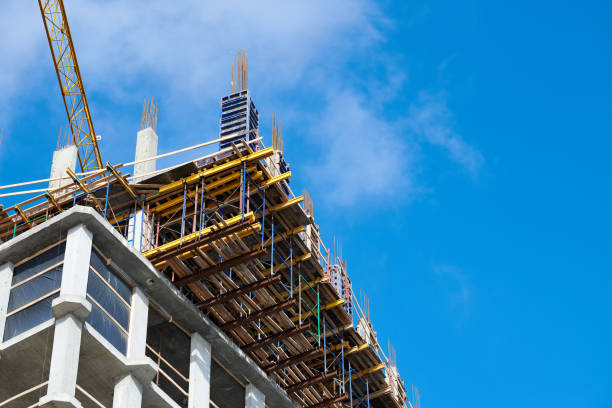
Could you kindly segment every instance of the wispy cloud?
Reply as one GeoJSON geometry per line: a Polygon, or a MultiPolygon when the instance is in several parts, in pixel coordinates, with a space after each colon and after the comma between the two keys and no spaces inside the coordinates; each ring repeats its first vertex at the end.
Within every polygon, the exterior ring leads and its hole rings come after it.
{"type": "Polygon", "coordinates": [[[415,187],[413,178],[414,174],[415,146],[411,146],[410,141],[402,137],[402,130],[393,123],[385,119],[366,103],[365,98],[357,92],[344,91],[337,93],[330,93],[327,98],[326,105],[311,133],[321,151],[320,159],[313,163],[309,171],[310,179],[328,192],[326,196],[333,203],[343,205],[352,205],[357,198],[373,198],[384,199],[391,195],[396,195],[398,190],[413,191],[415,187]]]}
{"type": "Polygon", "coordinates": [[[484,162],[482,154],[475,148],[464,140],[463,137],[454,130],[454,118],[447,104],[443,94],[433,94],[426,92],[421,92],[417,102],[411,105],[409,109],[408,125],[410,130],[416,135],[432,145],[438,146],[448,152],[450,158],[468,170],[473,177],[476,177],[484,162]]]}
{"type": "Polygon", "coordinates": [[[472,290],[466,273],[458,267],[454,265],[444,264],[436,264],[431,267],[433,272],[438,278],[447,297],[450,307],[460,312],[460,317],[459,324],[463,323],[467,316],[471,302],[472,290]]]}
{"type": "MultiPolygon", "coordinates": [[[[476,176],[483,163],[482,155],[454,130],[453,117],[443,97],[435,93],[422,93],[417,102],[406,108],[408,119],[389,116],[384,108],[404,89],[408,76],[400,57],[386,55],[382,49],[385,32],[393,23],[373,0],[351,0],[295,2],[272,0],[255,3],[244,0],[209,2],[194,0],[170,3],[163,0],[103,1],[75,0],[66,5],[77,52],[97,130],[104,138],[103,147],[117,145],[133,135],[138,119],[138,106],[143,97],[153,95],[162,100],[161,122],[172,123],[171,134],[161,125],[160,144],[170,136],[174,147],[212,138],[217,126],[218,98],[229,90],[229,64],[232,53],[241,47],[249,52],[251,81],[258,103],[276,101],[283,95],[298,93],[321,103],[310,104],[297,98],[283,108],[284,118],[303,120],[304,116],[311,117],[310,141],[321,156],[310,158],[309,183],[318,185],[332,204],[352,205],[357,198],[383,200],[402,194],[406,200],[422,191],[417,179],[418,171],[424,161],[419,152],[422,143],[429,143],[447,150],[451,158],[476,176]],[[370,75],[350,68],[355,60],[365,65],[364,72],[369,72],[368,63],[378,64],[370,75]],[[189,126],[204,117],[211,118],[204,127],[189,126]],[[377,54],[376,61],[368,57],[377,54]]],[[[19,107],[34,97],[57,108],[58,123],[51,133],[64,124],[53,70],[38,5],[18,0],[6,0],[0,22],[13,35],[0,38],[0,73],[0,125],[7,127],[18,117],[19,107]]],[[[424,8],[416,18],[425,19],[430,10],[424,8]]],[[[124,151],[108,154],[130,155],[124,151]]],[[[128,157],[113,157],[122,161],[128,157]]]]}
{"type": "MultiPolygon", "coordinates": [[[[115,97],[132,98],[130,91],[162,83],[182,98],[199,99],[207,97],[218,98],[221,87],[226,92],[229,82],[229,64],[231,53],[243,47],[257,63],[252,65],[252,75],[260,74],[258,82],[270,81],[288,88],[300,78],[311,63],[325,55],[333,59],[334,51],[343,46],[345,36],[349,36],[356,47],[374,41],[380,36],[376,27],[380,15],[374,3],[368,0],[354,0],[294,2],[271,0],[256,3],[242,0],[215,2],[192,0],[169,3],[163,0],[103,1],[75,0],[66,5],[72,32],[82,69],[86,76],[86,85],[94,92],[113,93],[115,97]]],[[[29,73],[25,70],[49,61],[43,27],[37,5],[19,0],[8,0],[0,17],[0,24],[11,31],[10,41],[6,35],[0,45],[5,58],[1,64],[4,80],[0,89],[4,90],[29,73]]]]}
{"type": "MultiPolygon", "coordinates": [[[[380,26],[385,24],[385,18],[373,0],[352,0],[295,2],[268,0],[255,3],[244,0],[215,1],[187,0],[172,3],[162,0],[103,1],[75,0],[66,4],[75,46],[97,129],[104,137],[107,146],[123,142],[134,133],[138,112],[138,106],[146,95],[162,101],[160,120],[172,123],[173,143],[185,144],[215,136],[219,97],[227,93],[230,86],[230,63],[232,55],[238,48],[247,50],[250,61],[251,88],[259,102],[274,99],[276,95],[303,87],[304,80],[316,71],[320,77],[331,77],[345,58],[381,39],[380,26]],[[202,129],[213,134],[202,134],[202,129]]],[[[18,125],[20,106],[34,102],[57,106],[58,123],[52,127],[52,134],[64,123],[54,74],[38,5],[20,0],[5,0],[0,18],[0,23],[11,35],[0,38],[0,73],[0,126],[18,125]]],[[[330,82],[319,82],[313,92],[322,91],[330,82]]]]}
{"type": "Polygon", "coordinates": [[[452,160],[468,171],[472,177],[476,178],[485,161],[482,154],[474,147],[465,141],[454,129],[453,116],[442,94],[419,92],[418,101],[408,106],[406,118],[389,117],[385,111],[385,103],[394,98],[402,87],[390,75],[388,83],[378,78],[377,83],[382,92],[363,92],[353,89],[328,93],[325,106],[316,119],[317,125],[312,128],[312,137],[319,145],[321,154],[311,167],[312,180],[327,192],[326,198],[334,204],[351,205],[359,198],[367,200],[410,199],[429,189],[419,184],[418,175],[421,168],[426,166],[426,159],[423,155],[423,145],[433,145],[444,149],[452,160]]]}

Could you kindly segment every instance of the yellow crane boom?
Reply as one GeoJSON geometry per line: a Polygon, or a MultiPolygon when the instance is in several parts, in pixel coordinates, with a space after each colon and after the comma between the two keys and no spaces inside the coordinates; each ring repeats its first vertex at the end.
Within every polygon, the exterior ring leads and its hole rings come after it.
{"type": "Polygon", "coordinates": [[[63,0],[38,0],[58,80],[62,94],[74,143],[78,150],[78,158],[81,169],[84,172],[103,168],[102,161],[81,76],[64,6],[63,0]]]}

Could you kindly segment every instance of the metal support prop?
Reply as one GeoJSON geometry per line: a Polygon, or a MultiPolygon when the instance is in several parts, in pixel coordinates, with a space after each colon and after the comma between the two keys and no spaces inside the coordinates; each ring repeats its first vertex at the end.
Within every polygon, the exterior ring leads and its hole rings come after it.
{"type": "Polygon", "coordinates": [[[104,217],[106,220],[107,212],[109,197],[109,193],[110,183],[107,183],[106,188],[105,202],[104,213],[104,217]]]}
{"type": "Polygon", "coordinates": [[[271,275],[275,274],[274,273],[274,215],[272,216],[271,233],[271,262],[270,260],[271,266],[270,264],[271,275]]]}
{"type": "Polygon", "coordinates": [[[264,243],[264,238],[265,224],[265,220],[266,200],[266,191],[264,191],[263,194],[263,210],[261,234],[261,245],[263,249],[264,243]]]}
{"type": "Polygon", "coordinates": [[[185,182],[184,184],[184,189],[183,204],[181,222],[181,237],[182,239],[184,235],[185,225],[186,206],[187,192],[187,186],[185,182]]]}
{"type": "Polygon", "coordinates": [[[242,169],[241,174],[241,189],[240,193],[241,197],[240,202],[240,207],[242,218],[243,219],[244,219],[245,209],[245,197],[246,191],[245,184],[246,162],[245,162],[242,169]]]}
{"type": "Polygon", "coordinates": [[[202,178],[201,186],[201,190],[200,217],[200,226],[199,230],[200,232],[203,228],[203,221],[204,223],[204,227],[206,227],[206,221],[205,219],[206,215],[205,211],[204,194],[204,179],[202,178]],[[204,221],[203,219],[204,216],[204,221]]]}
{"type": "Polygon", "coordinates": [[[352,371],[350,361],[349,364],[349,392],[350,406],[351,408],[353,407],[353,403],[352,384],[352,371]]]}
{"type": "Polygon", "coordinates": [[[317,284],[317,320],[318,340],[318,345],[320,348],[321,339],[320,310],[320,289],[319,291],[320,286],[321,285],[317,284]]]}
{"type": "Polygon", "coordinates": [[[342,392],[345,393],[345,378],[344,351],[344,342],[342,337],[341,342],[341,354],[342,378],[342,392]]]}
{"type": "Polygon", "coordinates": [[[325,350],[326,350],[326,333],[325,322],[324,320],[323,329],[323,341],[324,345],[323,346],[324,354],[323,352],[324,360],[324,371],[326,374],[327,370],[327,361],[326,357],[327,353],[325,350]]]}
{"type": "Polygon", "coordinates": [[[139,242],[139,246],[138,250],[142,252],[143,248],[143,242],[145,237],[144,234],[144,220],[145,214],[144,205],[143,207],[142,205],[141,210],[142,213],[140,218],[141,220],[140,233],[139,242]]]}

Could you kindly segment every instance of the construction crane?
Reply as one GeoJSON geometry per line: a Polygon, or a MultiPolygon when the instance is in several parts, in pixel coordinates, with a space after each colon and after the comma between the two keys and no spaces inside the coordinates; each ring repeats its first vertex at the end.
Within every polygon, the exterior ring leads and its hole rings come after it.
{"type": "Polygon", "coordinates": [[[78,160],[82,171],[86,172],[103,168],[98,142],[95,132],[72,39],[64,6],[63,0],[38,0],[42,17],[65,107],[74,143],[77,148],[78,160]]]}

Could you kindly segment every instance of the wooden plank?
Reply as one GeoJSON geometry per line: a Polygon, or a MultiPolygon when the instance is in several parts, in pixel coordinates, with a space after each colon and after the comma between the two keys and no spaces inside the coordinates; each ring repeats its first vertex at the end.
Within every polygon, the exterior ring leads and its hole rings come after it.
{"type": "Polygon", "coordinates": [[[335,370],[318,376],[299,383],[294,384],[288,387],[286,387],[286,391],[289,393],[295,392],[299,390],[316,384],[326,380],[335,376],[339,373],[335,370]]]}
{"type": "Polygon", "coordinates": [[[259,249],[219,263],[208,268],[199,270],[187,276],[173,282],[177,286],[182,286],[197,281],[234,266],[247,262],[252,259],[264,254],[268,251],[264,248],[263,249],[259,249]]]}
{"type": "Polygon", "coordinates": [[[239,288],[219,295],[214,298],[202,302],[196,306],[202,309],[206,309],[214,305],[219,303],[223,303],[235,298],[241,295],[267,286],[279,282],[281,279],[281,275],[279,274],[271,277],[248,284],[239,288]]]}
{"type": "Polygon", "coordinates": [[[288,300],[260,310],[247,316],[235,320],[221,325],[222,330],[229,330],[234,328],[245,324],[258,319],[262,317],[279,311],[283,309],[291,306],[295,304],[297,300],[295,298],[288,300]]]}
{"type": "Polygon", "coordinates": [[[310,321],[306,323],[306,324],[288,329],[281,332],[267,337],[261,340],[242,347],[243,350],[249,352],[280,340],[291,336],[300,334],[310,329],[311,327],[310,321]]]}

